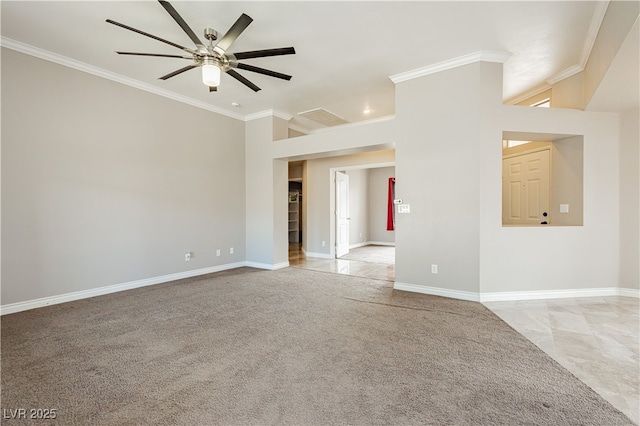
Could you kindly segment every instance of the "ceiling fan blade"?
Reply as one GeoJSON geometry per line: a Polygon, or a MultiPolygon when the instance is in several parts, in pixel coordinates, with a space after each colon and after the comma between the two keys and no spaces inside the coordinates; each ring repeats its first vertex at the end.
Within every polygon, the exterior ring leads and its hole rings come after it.
{"type": "Polygon", "coordinates": [[[128,52],[116,51],[117,54],[124,55],[148,56],[157,57],[179,58],[180,58],[193,60],[192,59],[194,57],[177,55],[164,54],[146,53],[132,52],[128,52]]]}
{"type": "Polygon", "coordinates": [[[239,60],[272,56],[287,55],[296,53],[294,47],[287,47],[285,48],[280,48],[260,50],[253,51],[239,52],[228,55],[233,56],[239,60]]]}
{"type": "Polygon", "coordinates": [[[164,39],[134,28],[118,22],[112,20],[107,18],[106,22],[137,33],[151,38],[170,45],[188,52],[194,54],[196,53],[192,50],[180,45],[164,39]]]}
{"type": "Polygon", "coordinates": [[[247,27],[253,20],[252,18],[247,15],[243,13],[232,26],[227,32],[220,40],[214,48],[215,51],[223,55],[226,51],[239,36],[247,27]]]}
{"type": "Polygon", "coordinates": [[[178,24],[194,43],[200,50],[200,48],[204,49],[205,48],[202,42],[198,37],[179,14],[168,1],[160,0],[158,1],[178,24]]]}
{"type": "Polygon", "coordinates": [[[235,71],[231,69],[226,71],[227,75],[228,74],[245,85],[250,88],[255,92],[261,90],[260,88],[244,77],[235,71]]]}
{"type": "Polygon", "coordinates": [[[238,63],[237,68],[266,75],[269,76],[282,79],[289,81],[292,77],[292,76],[273,71],[266,69],[242,63],[238,63]]]}
{"type": "Polygon", "coordinates": [[[166,80],[179,74],[194,68],[196,68],[199,66],[195,65],[189,65],[166,75],[159,78],[159,79],[164,80],[166,80]]]}
{"type": "Polygon", "coordinates": [[[209,86],[209,92],[216,92],[217,90],[217,86],[209,86]]]}

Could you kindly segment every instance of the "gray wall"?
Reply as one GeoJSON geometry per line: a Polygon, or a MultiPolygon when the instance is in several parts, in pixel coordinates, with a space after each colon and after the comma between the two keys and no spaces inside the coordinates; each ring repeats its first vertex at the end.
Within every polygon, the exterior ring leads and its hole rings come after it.
{"type": "Polygon", "coordinates": [[[6,49],[2,49],[2,305],[242,261],[245,257],[245,219],[244,123],[91,75],[6,49]],[[186,250],[194,253],[191,262],[183,261],[186,250]],[[215,255],[216,249],[221,249],[221,257],[215,255]]]}
{"type": "Polygon", "coordinates": [[[640,8],[640,3],[636,1],[610,1],[607,7],[607,10],[602,22],[596,39],[590,53],[584,72],[584,106],[588,105],[607,72],[612,62],[625,39],[628,35],[631,28],[637,19],[640,8]]]}
{"type": "Polygon", "coordinates": [[[350,246],[355,247],[370,243],[395,244],[395,231],[387,231],[387,205],[388,179],[395,176],[395,167],[374,167],[362,169],[349,169],[344,172],[349,176],[350,194],[350,246]]]}
{"type": "MultiPolygon", "coordinates": [[[[492,120],[491,109],[501,105],[501,64],[476,63],[396,84],[396,125],[398,132],[396,155],[396,197],[410,205],[411,213],[396,215],[396,283],[434,287],[477,293],[479,289],[480,187],[479,151],[483,133],[483,120],[492,120]],[[439,274],[431,274],[430,264],[438,264],[439,274]],[[484,68],[491,68],[495,75],[484,76],[484,68]],[[490,94],[485,96],[484,85],[490,85],[490,94]]],[[[502,136],[499,132],[494,138],[498,147],[502,136]]]]}
{"type": "Polygon", "coordinates": [[[583,159],[584,145],[582,136],[571,137],[555,140],[552,145],[551,163],[552,161],[551,182],[552,191],[550,207],[551,225],[556,226],[583,226],[583,159]],[[560,204],[569,204],[569,213],[560,213],[560,204]]]}
{"type": "Polygon", "coordinates": [[[287,265],[287,161],[309,159],[303,167],[306,251],[331,256],[335,238],[332,232],[334,197],[330,170],[342,167],[396,162],[397,196],[412,206],[410,214],[398,215],[396,237],[396,278],[400,283],[445,289],[449,295],[563,289],[638,288],[638,133],[637,110],[623,115],[572,110],[503,106],[501,102],[502,65],[479,62],[397,84],[395,118],[333,129],[283,141],[285,126],[273,116],[243,123],[5,49],[2,54],[2,305],[238,262],[267,266],[287,265]],[[584,227],[510,228],[501,227],[501,135],[504,130],[543,133],[584,135],[584,227]],[[192,262],[183,262],[184,251],[195,253],[192,262]],[[429,273],[431,263],[439,264],[439,275],[429,273]]]}
{"type": "Polygon", "coordinates": [[[366,242],[369,234],[369,169],[352,169],[344,171],[349,177],[349,217],[351,218],[349,225],[349,243],[351,247],[361,245],[366,242]]]}
{"type": "Polygon", "coordinates": [[[281,125],[284,120],[274,117],[264,117],[246,123],[245,153],[246,187],[246,239],[247,253],[246,260],[250,265],[267,269],[284,267],[288,266],[288,161],[273,159],[274,140],[286,138],[286,126],[281,125]]]}
{"type": "Polygon", "coordinates": [[[497,227],[495,221],[500,213],[493,207],[500,204],[499,182],[500,176],[495,158],[499,156],[497,144],[484,144],[481,150],[482,175],[481,224],[481,289],[483,293],[532,291],[549,291],[561,289],[599,289],[619,286],[620,199],[619,194],[619,148],[617,143],[619,136],[619,118],[618,114],[596,113],[565,109],[532,108],[504,106],[497,117],[497,124],[503,129],[539,133],[584,135],[583,150],[584,196],[583,206],[584,226],[520,227],[497,227]]]}
{"type": "Polygon", "coordinates": [[[621,287],[636,289],[640,288],[640,159],[640,111],[636,109],[625,112],[621,117],[620,160],[619,172],[620,184],[620,282],[621,287]]]}
{"type": "Polygon", "coordinates": [[[385,167],[381,168],[375,168],[369,169],[369,235],[368,240],[372,242],[394,244],[395,242],[395,231],[387,231],[387,209],[388,179],[395,176],[395,167],[385,167]]]}

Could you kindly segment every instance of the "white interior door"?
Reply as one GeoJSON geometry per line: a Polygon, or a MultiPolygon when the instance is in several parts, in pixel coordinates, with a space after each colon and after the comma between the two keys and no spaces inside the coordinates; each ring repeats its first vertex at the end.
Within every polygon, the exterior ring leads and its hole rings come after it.
{"type": "Polygon", "coordinates": [[[335,183],[336,205],[336,257],[340,257],[343,256],[349,252],[349,176],[341,172],[336,172],[335,183]]]}
{"type": "Polygon", "coordinates": [[[549,150],[544,150],[527,154],[505,158],[503,160],[503,224],[537,225],[550,223],[549,211],[550,195],[549,150]]]}

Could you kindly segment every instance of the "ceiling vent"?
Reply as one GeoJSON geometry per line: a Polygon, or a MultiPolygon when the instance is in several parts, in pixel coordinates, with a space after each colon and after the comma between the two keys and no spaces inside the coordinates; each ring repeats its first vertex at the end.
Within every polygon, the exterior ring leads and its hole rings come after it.
{"type": "Polygon", "coordinates": [[[343,118],[328,111],[322,108],[314,109],[298,113],[299,116],[309,119],[326,126],[332,126],[341,125],[349,122],[343,118]]]}

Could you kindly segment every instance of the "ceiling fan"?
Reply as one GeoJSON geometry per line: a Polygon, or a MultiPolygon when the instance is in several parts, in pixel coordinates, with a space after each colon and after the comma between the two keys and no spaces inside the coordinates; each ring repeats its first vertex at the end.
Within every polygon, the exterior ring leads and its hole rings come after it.
{"type": "Polygon", "coordinates": [[[231,53],[227,50],[254,19],[243,13],[232,26],[216,44],[213,43],[218,39],[218,32],[208,27],[204,31],[204,38],[210,42],[206,46],[198,37],[168,1],[159,0],[159,2],[195,44],[195,48],[191,49],[123,24],[109,19],[106,22],[146,36],[180,49],[188,53],[189,55],[178,55],[116,51],[121,55],[129,55],[179,58],[191,60],[191,64],[161,77],[159,79],[166,80],[184,72],[198,67],[202,68],[202,79],[204,84],[208,86],[210,92],[216,91],[220,81],[221,72],[224,72],[256,92],[262,89],[238,73],[235,69],[240,69],[290,81],[291,76],[270,70],[239,62],[239,60],[264,57],[295,54],[295,49],[291,47],[268,49],[231,53]]]}

